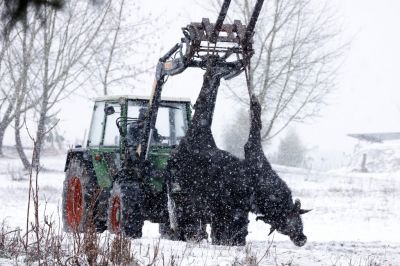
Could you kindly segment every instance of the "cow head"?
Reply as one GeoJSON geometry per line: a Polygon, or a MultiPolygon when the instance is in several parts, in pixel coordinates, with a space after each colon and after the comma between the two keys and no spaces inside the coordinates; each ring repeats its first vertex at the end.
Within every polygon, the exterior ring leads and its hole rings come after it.
{"type": "Polygon", "coordinates": [[[293,207],[282,211],[272,210],[269,215],[261,216],[257,217],[256,220],[262,220],[271,225],[271,227],[269,235],[276,230],[280,233],[287,235],[296,246],[302,246],[306,243],[307,239],[303,232],[303,225],[301,215],[310,211],[311,210],[307,210],[301,209],[301,203],[299,199],[296,199],[294,204],[292,203],[293,207]]]}

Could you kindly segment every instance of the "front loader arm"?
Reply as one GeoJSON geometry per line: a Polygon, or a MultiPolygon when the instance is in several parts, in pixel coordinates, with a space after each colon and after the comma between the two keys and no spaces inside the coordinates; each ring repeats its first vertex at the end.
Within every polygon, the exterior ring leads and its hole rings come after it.
{"type": "Polygon", "coordinates": [[[195,67],[205,69],[210,59],[215,63],[217,67],[222,69],[224,73],[222,77],[225,79],[230,79],[242,73],[250,62],[250,59],[253,54],[253,47],[252,49],[254,29],[262,7],[264,0],[257,0],[256,4],[251,17],[249,25],[243,25],[239,20],[235,20],[233,24],[223,24],[228,11],[231,0],[224,0],[218,17],[215,23],[210,23],[208,18],[203,18],[202,23],[191,23],[186,27],[182,28],[184,37],[163,56],[159,60],[156,69],[155,79],[143,130],[140,143],[137,148],[136,153],[141,161],[147,159],[151,140],[156,121],[161,98],[162,89],[167,77],[176,75],[182,73],[187,67],[195,67]]]}
{"type": "Polygon", "coordinates": [[[140,143],[137,148],[136,152],[140,159],[147,159],[148,154],[151,140],[157,117],[159,106],[161,99],[162,88],[165,83],[167,77],[176,75],[181,73],[188,67],[187,62],[187,57],[182,54],[182,50],[183,44],[178,42],[174,47],[167,52],[164,56],[160,58],[156,68],[156,73],[152,91],[150,98],[149,106],[145,121],[140,143]],[[181,53],[177,58],[171,59],[176,53],[181,53]]]}

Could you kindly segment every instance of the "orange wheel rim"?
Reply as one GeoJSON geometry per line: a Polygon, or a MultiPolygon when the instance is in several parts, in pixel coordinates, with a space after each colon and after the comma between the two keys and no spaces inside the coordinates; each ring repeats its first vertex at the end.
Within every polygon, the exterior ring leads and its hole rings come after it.
{"type": "Polygon", "coordinates": [[[75,176],[70,179],[68,183],[66,208],[67,220],[68,224],[71,229],[76,230],[80,224],[82,219],[83,213],[83,203],[82,186],[80,181],[78,177],[75,176]]]}
{"type": "Polygon", "coordinates": [[[118,233],[120,232],[121,224],[121,219],[120,221],[121,215],[121,201],[119,196],[115,196],[112,198],[111,205],[111,228],[114,233],[118,233]]]}

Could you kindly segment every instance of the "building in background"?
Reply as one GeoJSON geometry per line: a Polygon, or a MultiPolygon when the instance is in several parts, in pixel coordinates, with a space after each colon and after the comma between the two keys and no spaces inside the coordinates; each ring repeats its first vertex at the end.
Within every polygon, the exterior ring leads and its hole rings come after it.
{"type": "Polygon", "coordinates": [[[348,136],[359,140],[359,143],[355,146],[353,154],[351,157],[349,166],[352,171],[367,172],[393,172],[400,171],[400,132],[391,132],[389,133],[370,133],[348,134],[348,136]]]}

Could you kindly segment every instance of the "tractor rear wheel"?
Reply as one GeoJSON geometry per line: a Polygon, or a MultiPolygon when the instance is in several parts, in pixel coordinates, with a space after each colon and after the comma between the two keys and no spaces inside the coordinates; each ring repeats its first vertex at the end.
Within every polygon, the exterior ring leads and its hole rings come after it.
{"type": "Polygon", "coordinates": [[[77,157],[75,157],[70,160],[66,173],[66,177],[64,181],[63,192],[63,216],[62,214],[64,230],[68,232],[84,232],[90,226],[95,226],[98,232],[103,232],[106,228],[106,223],[105,216],[100,214],[106,212],[99,209],[102,204],[98,204],[98,199],[101,194],[104,194],[98,185],[95,177],[90,172],[84,162],[77,157]]]}
{"type": "Polygon", "coordinates": [[[142,229],[144,222],[142,209],[143,203],[143,192],[138,182],[132,181],[123,181],[121,182],[115,181],[110,195],[108,207],[108,229],[111,233],[118,234],[122,233],[126,236],[134,238],[140,238],[142,235],[142,229]]]}

